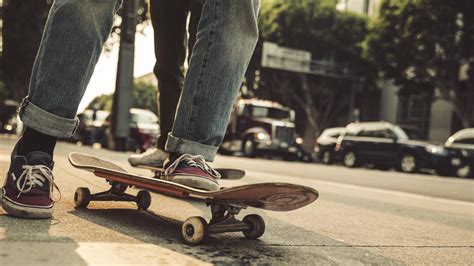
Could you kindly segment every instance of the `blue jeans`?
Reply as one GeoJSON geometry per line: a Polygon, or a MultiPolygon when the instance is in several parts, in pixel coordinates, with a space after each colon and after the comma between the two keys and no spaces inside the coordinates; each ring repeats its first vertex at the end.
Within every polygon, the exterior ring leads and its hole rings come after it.
{"type": "MultiPolygon", "coordinates": [[[[169,135],[166,147],[167,151],[181,154],[188,153],[195,155],[203,155],[209,162],[213,160],[224,135],[230,115],[231,108],[236,97],[258,38],[257,16],[260,0],[203,0],[203,10],[199,24],[196,42],[177,111],[172,131],[169,135]]],[[[72,136],[78,123],[76,115],[78,107],[112,26],[113,17],[121,2],[117,0],[55,0],[47,20],[42,42],[33,68],[29,96],[23,101],[20,112],[20,117],[26,126],[49,135],[63,138],[72,136]]]]}

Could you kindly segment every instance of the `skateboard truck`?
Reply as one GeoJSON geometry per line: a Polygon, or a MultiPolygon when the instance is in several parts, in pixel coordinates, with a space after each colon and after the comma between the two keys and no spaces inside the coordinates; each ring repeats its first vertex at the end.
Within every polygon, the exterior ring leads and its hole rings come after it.
{"type": "MultiPolygon", "coordinates": [[[[248,215],[241,221],[235,217],[242,209],[246,209],[247,205],[241,204],[229,203],[207,200],[206,205],[211,208],[212,218],[208,224],[203,217],[192,217],[187,219],[182,226],[182,236],[185,242],[192,245],[196,245],[200,243],[210,234],[214,234],[232,232],[242,232],[249,239],[256,239],[262,236],[265,230],[265,222],[261,216],[254,214],[248,215]]],[[[74,197],[74,201],[77,208],[86,208],[91,201],[111,201],[136,202],[138,208],[146,211],[151,204],[151,196],[149,192],[145,190],[140,190],[135,196],[125,193],[129,186],[118,182],[107,180],[111,186],[109,190],[92,194],[88,188],[81,187],[76,190],[74,197]]]]}
{"type": "Polygon", "coordinates": [[[203,217],[192,217],[187,219],[182,226],[182,236],[186,243],[193,245],[199,244],[203,240],[210,234],[224,233],[229,232],[242,232],[249,239],[256,239],[262,236],[265,230],[265,222],[261,216],[254,214],[248,215],[241,221],[236,218],[241,209],[245,209],[246,205],[220,203],[209,201],[206,204],[211,208],[212,218],[208,224],[203,217]]]}
{"type": "Polygon", "coordinates": [[[128,185],[112,181],[107,182],[112,186],[109,190],[93,194],[92,195],[88,188],[82,187],[78,188],[75,193],[74,197],[74,201],[77,208],[86,208],[91,201],[114,201],[131,202],[135,202],[139,209],[147,210],[151,204],[151,194],[145,190],[141,190],[137,193],[137,197],[126,193],[125,192],[128,187],[128,185]]]}
{"type": "MultiPolygon", "coordinates": [[[[74,200],[77,208],[86,208],[91,201],[116,201],[135,202],[139,209],[147,210],[151,203],[151,196],[149,192],[186,199],[195,199],[207,204],[212,214],[212,219],[208,222],[202,217],[192,217],[183,222],[181,229],[182,237],[186,243],[193,245],[198,244],[210,234],[233,232],[242,232],[248,239],[255,239],[261,237],[265,230],[265,222],[259,215],[253,214],[245,216],[242,220],[236,218],[240,211],[248,206],[263,209],[275,211],[289,211],[301,208],[315,201],[319,195],[315,189],[299,185],[284,183],[264,183],[236,186],[215,191],[205,191],[163,180],[130,173],[112,162],[88,155],[76,153],[70,153],[69,160],[74,167],[91,172],[98,177],[107,180],[111,186],[109,190],[91,195],[90,190],[86,188],[77,189],[74,200]],[[140,190],[136,196],[125,193],[127,187],[134,187],[140,190]]],[[[229,175],[229,179],[237,179],[237,177],[229,175]]]]}

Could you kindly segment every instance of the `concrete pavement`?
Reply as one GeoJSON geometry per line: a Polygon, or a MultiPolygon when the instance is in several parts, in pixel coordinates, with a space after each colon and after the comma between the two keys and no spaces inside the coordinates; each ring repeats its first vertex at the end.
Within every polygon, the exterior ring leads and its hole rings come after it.
{"type": "MultiPolygon", "coordinates": [[[[195,215],[210,217],[206,207],[198,204],[158,195],[153,195],[152,213],[140,211],[131,203],[93,202],[87,210],[74,209],[73,196],[75,189],[80,186],[88,186],[94,193],[108,188],[103,179],[96,178],[91,174],[71,167],[67,161],[67,153],[74,151],[89,153],[115,161],[126,169],[143,174],[150,174],[148,170],[132,169],[126,162],[127,154],[60,143],[55,154],[56,165],[53,173],[64,197],[56,205],[54,219],[43,221],[30,221],[11,218],[0,209],[0,265],[33,264],[37,265],[66,264],[84,265],[99,264],[220,264],[224,263],[251,264],[341,264],[345,265],[362,264],[472,264],[474,260],[474,185],[474,181],[422,175],[407,175],[394,172],[360,169],[346,169],[342,167],[218,156],[215,165],[223,167],[238,167],[247,170],[247,176],[239,181],[222,181],[223,186],[273,181],[303,184],[320,190],[320,198],[316,203],[295,211],[283,213],[247,209],[240,216],[250,213],[259,213],[264,217],[267,225],[266,233],[260,240],[246,241],[238,232],[214,236],[198,247],[191,247],[182,243],[179,231],[180,221],[195,215]]],[[[10,151],[15,140],[0,137],[0,173],[4,174],[8,167],[10,151]]]]}

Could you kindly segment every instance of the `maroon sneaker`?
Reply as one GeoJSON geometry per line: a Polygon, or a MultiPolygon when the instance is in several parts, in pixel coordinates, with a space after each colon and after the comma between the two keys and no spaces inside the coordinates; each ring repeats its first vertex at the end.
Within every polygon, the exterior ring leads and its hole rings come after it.
{"type": "Polygon", "coordinates": [[[160,177],[161,179],[170,181],[198,189],[209,191],[219,190],[219,183],[216,181],[220,178],[220,174],[207,164],[207,163],[202,155],[195,156],[188,154],[184,154],[173,161],[166,161],[165,164],[164,170],[160,177]]]}
{"type": "Polygon", "coordinates": [[[54,163],[50,155],[43,152],[32,152],[25,156],[20,156],[16,154],[17,147],[15,148],[12,155],[10,168],[3,187],[0,191],[0,199],[3,209],[9,214],[18,218],[39,219],[51,218],[53,213],[53,208],[54,202],[52,198],[53,186],[60,191],[54,182],[52,171],[54,163]]]}

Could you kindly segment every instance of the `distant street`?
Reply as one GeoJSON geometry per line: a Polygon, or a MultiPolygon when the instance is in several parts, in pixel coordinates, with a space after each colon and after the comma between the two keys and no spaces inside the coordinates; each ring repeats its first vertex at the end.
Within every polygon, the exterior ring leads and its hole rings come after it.
{"type": "MultiPolygon", "coordinates": [[[[190,216],[203,215],[209,219],[209,211],[202,205],[154,194],[150,210],[159,216],[136,210],[134,203],[94,202],[85,210],[74,209],[73,196],[77,187],[89,187],[93,193],[104,190],[108,187],[104,180],[70,166],[67,159],[68,153],[73,151],[87,153],[116,162],[128,170],[150,176],[150,171],[130,167],[126,161],[129,154],[59,143],[55,155],[55,178],[61,190],[62,198],[56,205],[54,219],[42,221],[19,220],[8,216],[0,209],[0,265],[41,264],[68,264],[85,265],[98,263],[117,264],[124,263],[149,264],[185,264],[196,265],[205,263],[300,264],[472,264],[474,260],[474,180],[442,177],[422,174],[403,174],[398,172],[366,169],[348,169],[341,166],[326,166],[317,164],[222,156],[217,157],[214,166],[240,168],[247,171],[247,177],[238,181],[221,181],[222,187],[248,183],[271,182],[289,182],[313,187],[320,192],[320,198],[314,203],[297,211],[279,213],[248,208],[239,217],[251,212],[260,214],[265,218],[267,229],[261,240],[250,241],[243,238],[241,232],[213,236],[198,247],[187,246],[181,240],[179,223],[190,216]]],[[[16,140],[0,135],[0,172],[3,179],[9,164],[9,154],[16,140]]]]}

